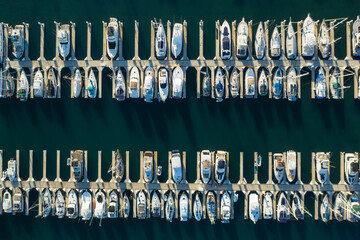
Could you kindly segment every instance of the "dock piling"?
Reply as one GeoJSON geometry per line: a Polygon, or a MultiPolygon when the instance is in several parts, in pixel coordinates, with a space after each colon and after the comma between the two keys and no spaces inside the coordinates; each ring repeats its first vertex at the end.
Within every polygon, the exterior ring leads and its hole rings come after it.
{"type": "Polygon", "coordinates": [[[88,60],[86,61],[90,61],[92,60],[91,53],[91,22],[86,22],[87,26],[87,55],[85,59],[85,61],[88,60]]]}
{"type": "Polygon", "coordinates": [[[16,168],[17,173],[16,171],[17,181],[19,182],[21,181],[20,174],[20,151],[18,150],[16,150],[16,166],[17,170],[16,168]]]}
{"type": "Polygon", "coordinates": [[[47,182],[48,180],[46,176],[47,160],[47,150],[43,150],[43,176],[42,181],[47,182]]]}

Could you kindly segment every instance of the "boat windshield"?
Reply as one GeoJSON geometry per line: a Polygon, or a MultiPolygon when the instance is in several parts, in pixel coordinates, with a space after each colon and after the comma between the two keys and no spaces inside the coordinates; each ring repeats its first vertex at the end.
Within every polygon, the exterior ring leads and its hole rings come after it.
{"type": "Polygon", "coordinates": [[[218,169],[224,169],[225,167],[225,161],[224,160],[220,160],[218,163],[218,169]]]}
{"type": "Polygon", "coordinates": [[[223,42],[223,50],[229,50],[230,48],[230,42],[228,37],[224,37],[223,42]]]}
{"type": "Polygon", "coordinates": [[[108,29],[107,33],[109,38],[113,38],[115,34],[115,28],[111,26],[109,27],[108,27],[107,31],[108,29]]]}
{"type": "Polygon", "coordinates": [[[160,86],[162,89],[166,88],[167,85],[165,81],[164,83],[161,83],[160,86]]]}
{"type": "Polygon", "coordinates": [[[163,49],[164,45],[164,41],[160,40],[159,42],[158,40],[158,47],[159,49],[163,49]]]}

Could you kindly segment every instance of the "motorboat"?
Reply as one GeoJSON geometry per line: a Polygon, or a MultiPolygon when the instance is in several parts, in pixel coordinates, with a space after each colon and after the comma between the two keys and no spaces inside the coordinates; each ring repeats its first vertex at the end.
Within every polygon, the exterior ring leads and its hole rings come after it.
{"type": "Polygon", "coordinates": [[[289,211],[286,197],[284,193],[285,192],[281,192],[277,203],[277,220],[281,223],[286,223],[288,219],[289,215],[289,211]]]}
{"type": "Polygon", "coordinates": [[[80,69],[77,68],[75,71],[73,81],[73,90],[72,88],[73,93],[73,97],[77,98],[81,96],[83,86],[83,82],[81,74],[80,69]]]}
{"type": "Polygon", "coordinates": [[[127,195],[128,194],[124,194],[123,199],[122,208],[121,208],[122,210],[123,216],[126,220],[129,217],[130,213],[130,208],[131,204],[127,195]]]}
{"type": "Polygon", "coordinates": [[[183,25],[180,23],[175,23],[173,28],[172,41],[172,45],[171,47],[172,53],[175,58],[175,59],[180,55],[182,50],[183,36],[183,25]]]}
{"type": "Polygon", "coordinates": [[[293,195],[293,196],[291,204],[292,213],[295,219],[298,220],[303,220],[304,218],[304,210],[302,206],[302,201],[298,193],[296,191],[293,195]]]}
{"type": "Polygon", "coordinates": [[[140,74],[139,69],[135,66],[131,68],[130,75],[130,82],[128,88],[129,86],[128,92],[129,90],[129,97],[132,98],[139,98],[140,80],[140,74]]]}
{"type": "Polygon", "coordinates": [[[280,68],[277,68],[277,69],[273,77],[273,84],[272,89],[274,96],[273,94],[274,99],[280,99],[282,97],[283,87],[283,74],[280,68]]]}
{"type": "Polygon", "coordinates": [[[16,180],[17,180],[17,167],[16,160],[14,159],[10,159],[8,162],[8,164],[6,172],[6,177],[12,182],[16,180]]]}
{"type": "Polygon", "coordinates": [[[154,166],[153,157],[153,153],[150,151],[145,151],[144,155],[143,156],[143,163],[144,177],[144,181],[147,183],[151,183],[153,179],[154,166]]]}
{"type": "Polygon", "coordinates": [[[155,80],[154,75],[154,71],[152,67],[150,66],[148,66],[145,71],[145,75],[143,89],[143,93],[144,101],[147,102],[152,102],[154,97],[154,92],[155,92],[154,88],[155,80]]]}
{"type": "Polygon", "coordinates": [[[262,69],[259,77],[258,84],[258,92],[260,96],[265,96],[267,95],[269,90],[268,87],[268,80],[264,69],[262,69]]]}
{"type": "Polygon", "coordinates": [[[211,78],[210,73],[208,68],[206,68],[206,72],[203,77],[202,86],[202,90],[203,96],[207,97],[210,96],[211,90],[211,78]]]}
{"type": "Polygon", "coordinates": [[[55,215],[59,218],[63,218],[65,215],[65,195],[63,191],[59,189],[56,193],[55,198],[55,215]]]}
{"type": "Polygon", "coordinates": [[[13,195],[13,212],[18,213],[20,213],[24,211],[24,196],[22,190],[20,188],[16,188],[16,189],[13,195]]]}
{"type": "Polygon", "coordinates": [[[33,85],[34,96],[37,97],[43,97],[44,91],[44,78],[42,73],[40,69],[38,69],[35,74],[34,76],[33,85]]]}
{"type": "Polygon", "coordinates": [[[147,215],[147,207],[146,196],[144,192],[145,191],[139,191],[138,195],[137,193],[136,204],[137,218],[140,219],[145,219],[147,215]]]}
{"type": "Polygon", "coordinates": [[[204,184],[208,184],[211,178],[212,167],[211,158],[211,152],[208,150],[203,150],[200,155],[201,163],[201,177],[204,184]]]}
{"type": "Polygon", "coordinates": [[[322,221],[326,223],[327,222],[329,221],[331,208],[329,200],[328,195],[326,192],[322,199],[320,207],[320,214],[322,221]]]}
{"type": "Polygon", "coordinates": [[[158,86],[159,92],[160,101],[165,102],[168,96],[169,91],[169,87],[168,80],[169,79],[168,72],[166,68],[160,68],[158,72],[158,78],[159,88],[158,86]]]}
{"type": "Polygon", "coordinates": [[[161,207],[160,201],[157,191],[154,191],[154,192],[151,199],[151,212],[153,217],[160,217],[161,207]]]}
{"type": "MultiPolygon", "coordinates": [[[[3,71],[1,68],[0,70],[0,98],[6,98],[6,71],[3,71]]],[[[0,42],[1,40],[1,34],[0,36],[0,42]]],[[[1,22],[0,24],[0,29],[1,27],[1,22]]],[[[0,30],[0,35],[1,33],[1,28],[0,30]]],[[[1,54],[2,54],[1,51],[0,53],[1,54]]],[[[0,54],[0,58],[1,58],[1,56],[0,54]]],[[[1,50],[1,45],[0,47],[1,50]]],[[[0,63],[2,62],[1,60],[0,63]]],[[[0,43],[1,44],[1,41],[0,43]]]]}
{"type": "Polygon", "coordinates": [[[330,92],[333,99],[341,99],[342,97],[342,87],[340,81],[340,74],[337,68],[335,67],[332,74],[330,76],[330,92]]]}
{"type": "Polygon", "coordinates": [[[70,25],[68,24],[62,24],[57,32],[57,38],[59,42],[59,46],[58,49],[59,53],[63,59],[66,59],[68,56],[70,52],[70,46],[71,42],[70,37],[70,25]]]}
{"type": "Polygon", "coordinates": [[[111,193],[109,195],[109,203],[107,211],[107,217],[110,218],[117,218],[118,216],[119,208],[119,204],[118,193],[117,195],[116,191],[111,191],[111,193]]]}
{"type": "Polygon", "coordinates": [[[223,193],[221,198],[220,213],[221,222],[224,223],[229,223],[231,215],[231,199],[229,194],[227,191],[223,193]]]}
{"type": "Polygon", "coordinates": [[[276,153],[273,155],[274,161],[273,167],[274,169],[274,174],[276,179],[280,184],[283,181],[285,169],[285,162],[283,158],[283,154],[281,153],[276,153]]]}
{"type": "Polygon", "coordinates": [[[210,192],[207,193],[207,199],[206,197],[207,207],[207,214],[211,223],[211,224],[215,224],[216,216],[216,199],[214,193],[210,191],[210,192]]]}
{"type": "Polygon", "coordinates": [[[359,176],[359,160],[358,156],[353,153],[345,153],[345,172],[346,180],[348,183],[349,184],[355,184],[358,182],[359,176]]]}
{"type": "Polygon", "coordinates": [[[289,101],[296,101],[298,97],[298,88],[297,79],[297,75],[296,71],[294,67],[291,67],[287,75],[287,97],[289,101]]]}
{"type": "Polygon", "coordinates": [[[80,200],[80,216],[82,220],[86,221],[91,219],[93,215],[93,213],[92,194],[87,190],[86,190],[82,192],[80,200]]]}
{"type": "Polygon", "coordinates": [[[49,98],[56,98],[57,96],[58,87],[57,78],[55,73],[54,68],[51,67],[48,71],[47,80],[46,78],[45,85],[46,97],[49,98]]]}
{"type": "Polygon", "coordinates": [[[188,197],[186,193],[184,191],[180,196],[179,205],[180,217],[180,221],[187,221],[188,219],[189,211],[188,213],[189,204],[188,197]]]}
{"type": "Polygon", "coordinates": [[[110,21],[107,27],[106,35],[107,43],[107,53],[110,58],[110,59],[114,59],[116,56],[118,51],[119,39],[119,29],[118,20],[115,18],[110,18],[110,21]]]}
{"type": "Polygon", "coordinates": [[[97,80],[95,75],[93,69],[91,69],[90,72],[89,76],[87,80],[87,88],[88,96],[91,98],[96,98],[97,94],[97,80]]]}
{"type": "Polygon", "coordinates": [[[160,23],[158,24],[157,33],[156,31],[155,45],[156,57],[159,59],[164,59],[166,55],[167,44],[166,39],[166,34],[163,25],[160,20],[160,23]]]}
{"type": "Polygon", "coordinates": [[[290,60],[292,60],[296,59],[297,55],[297,47],[296,34],[294,31],[292,23],[290,18],[290,21],[288,25],[288,28],[286,38],[286,50],[287,58],[290,60]]]}
{"type": "Polygon", "coordinates": [[[245,92],[245,97],[249,98],[253,98],[255,96],[256,86],[255,77],[255,73],[253,69],[253,68],[249,67],[251,68],[247,68],[245,75],[245,88],[244,86],[245,92]]]}
{"type": "Polygon", "coordinates": [[[315,30],[315,26],[313,21],[310,16],[310,14],[308,14],[308,15],[304,21],[303,23],[302,32],[302,42],[301,40],[302,46],[302,56],[305,57],[313,57],[314,55],[316,44],[316,40],[314,32],[315,30]]]}
{"type": "Polygon", "coordinates": [[[226,60],[230,59],[231,57],[231,34],[230,27],[227,21],[225,20],[222,25],[220,31],[220,37],[221,59],[226,60]]]}
{"type": "Polygon", "coordinates": [[[360,218],[360,210],[359,199],[356,193],[352,193],[347,196],[348,200],[347,198],[348,205],[347,203],[347,220],[350,222],[358,222],[360,218]]]}
{"type": "Polygon", "coordinates": [[[317,71],[315,83],[315,88],[316,98],[318,99],[322,99],[326,97],[326,90],[327,92],[326,84],[325,75],[323,67],[319,67],[319,70],[317,71]]]}
{"type": "Polygon", "coordinates": [[[227,152],[223,151],[218,151],[216,152],[215,161],[215,180],[217,184],[222,184],[225,178],[226,170],[226,164],[227,152]]]}
{"type": "Polygon", "coordinates": [[[182,98],[184,81],[184,73],[181,67],[179,66],[178,66],[173,70],[172,77],[172,96],[174,99],[178,99],[182,98]]]}
{"type": "Polygon", "coordinates": [[[112,168],[112,176],[115,178],[116,182],[120,183],[122,181],[124,174],[124,165],[122,157],[118,148],[116,152],[115,153],[115,157],[114,155],[115,160],[115,164],[112,168]]]}
{"type": "Polygon", "coordinates": [[[48,217],[50,213],[52,210],[53,205],[51,191],[47,188],[43,190],[41,194],[41,203],[40,203],[42,206],[42,217],[48,217]]]}
{"type": "Polygon", "coordinates": [[[256,193],[250,193],[249,196],[249,215],[251,220],[255,225],[258,220],[259,220],[260,212],[260,206],[259,195],[256,193]]]}
{"type": "Polygon", "coordinates": [[[266,44],[265,40],[265,36],[263,27],[263,23],[261,21],[258,26],[255,38],[255,55],[258,60],[260,60],[264,58],[265,54],[266,44]]]}
{"type": "Polygon", "coordinates": [[[222,102],[223,100],[224,92],[224,88],[225,76],[222,68],[220,67],[219,67],[216,72],[215,80],[215,84],[214,89],[215,87],[215,92],[216,102],[222,102]]]}
{"type": "Polygon", "coordinates": [[[182,167],[180,151],[178,150],[173,150],[171,153],[171,163],[172,175],[172,179],[176,182],[174,183],[179,183],[181,182],[183,177],[182,174],[182,167]]]}
{"type": "Polygon", "coordinates": [[[263,218],[266,219],[272,219],[273,217],[273,196],[271,192],[267,192],[264,194],[263,201],[263,218]]]}
{"type": "Polygon", "coordinates": [[[12,197],[11,192],[7,189],[6,188],[3,194],[2,203],[2,209],[4,213],[12,213],[12,197]]]}
{"type": "Polygon", "coordinates": [[[286,164],[285,168],[287,179],[289,182],[289,183],[293,183],[296,176],[296,172],[297,158],[296,152],[292,150],[288,151],[287,150],[287,155],[286,164]]]}
{"type": "Polygon", "coordinates": [[[99,191],[95,194],[95,198],[93,201],[94,207],[93,205],[94,211],[94,217],[99,219],[103,219],[107,217],[107,211],[106,213],[107,207],[106,198],[104,192],[101,190],[97,190],[99,191]]]}
{"type": "Polygon", "coordinates": [[[13,47],[13,51],[12,53],[15,58],[19,60],[20,60],[24,53],[25,40],[24,29],[24,25],[16,25],[15,28],[12,28],[11,33],[11,40],[13,47]]]}
{"type": "Polygon", "coordinates": [[[330,163],[329,156],[324,152],[317,152],[315,156],[316,168],[316,173],[318,182],[322,185],[326,183],[329,179],[329,173],[330,163]]]}
{"type": "Polygon", "coordinates": [[[238,58],[243,59],[247,57],[248,43],[248,26],[244,19],[244,17],[241,22],[238,24],[237,31],[237,49],[236,54],[238,58]]]}
{"type": "Polygon", "coordinates": [[[318,47],[322,58],[325,59],[329,58],[331,52],[330,37],[329,33],[329,29],[325,21],[326,20],[323,20],[320,26],[319,32],[318,35],[318,47]]]}
{"type": "Polygon", "coordinates": [[[335,219],[339,222],[344,220],[346,207],[346,200],[344,195],[342,192],[338,192],[336,195],[334,203],[334,208],[333,210],[335,219]]]}
{"type": "Polygon", "coordinates": [[[17,95],[21,102],[22,101],[27,101],[29,93],[29,83],[25,72],[22,68],[18,84],[17,95]]]}
{"type": "Polygon", "coordinates": [[[360,17],[358,16],[356,20],[355,20],[353,24],[352,37],[352,54],[355,58],[356,57],[360,56],[360,17]]]}
{"type": "Polygon", "coordinates": [[[72,152],[71,153],[70,158],[67,159],[67,165],[70,166],[74,175],[74,179],[78,182],[82,180],[84,176],[84,151],[82,150],[76,150],[72,152]]]}
{"type": "Polygon", "coordinates": [[[200,221],[202,219],[203,213],[203,207],[200,199],[200,195],[198,191],[197,193],[196,191],[195,198],[193,205],[193,213],[196,220],[196,221],[200,221]]]}
{"type": "Polygon", "coordinates": [[[272,58],[277,58],[281,56],[281,42],[280,35],[278,29],[278,27],[275,27],[270,40],[270,53],[272,58]]]}
{"type": "Polygon", "coordinates": [[[124,101],[125,99],[126,88],[125,79],[122,72],[120,68],[119,67],[115,80],[115,89],[114,96],[117,101],[124,101]]]}
{"type": "Polygon", "coordinates": [[[262,156],[259,154],[257,158],[256,160],[255,158],[255,164],[259,167],[261,167],[262,161],[262,156]]]}
{"type": "Polygon", "coordinates": [[[4,23],[0,23],[0,63],[2,63],[4,59],[5,55],[4,57],[5,47],[4,49],[5,43],[4,32],[3,25],[4,27],[4,23]]]}
{"type": "Polygon", "coordinates": [[[167,200],[165,206],[165,214],[166,220],[172,222],[172,218],[173,220],[175,206],[173,196],[171,190],[168,195],[167,200]]]}
{"type": "Polygon", "coordinates": [[[78,198],[76,193],[75,190],[71,189],[68,195],[67,200],[66,214],[70,219],[74,219],[78,217],[78,198]]]}
{"type": "Polygon", "coordinates": [[[15,87],[14,80],[10,73],[10,71],[6,71],[6,76],[4,73],[6,81],[5,82],[5,91],[6,97],[11,97],[13,96],[15,91],[15,87]]]}
{"type": "Polygon", "coordinates": [[[239,96],[239,87],[240,75],[237,69],[237,68],[234,67],[232,72],[230,76],[230,93],[232,97],[236,97],[239,96]]]}

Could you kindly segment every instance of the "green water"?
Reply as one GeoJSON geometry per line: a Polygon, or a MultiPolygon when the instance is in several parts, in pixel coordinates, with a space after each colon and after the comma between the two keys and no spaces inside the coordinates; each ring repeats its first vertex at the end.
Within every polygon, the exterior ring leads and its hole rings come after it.
{"type": "MultiPolygon", "coordinates": [[[[47,177],[54,180],[56,168],[56,150],[61,149],[61,177],[67,181],[69,174],[66,159],[71,149],[87,149],[89,154],[89,180],[97,179],[97,151],[102,150],[102,175],[104,180],[110,180],[107,170],[111,160],[111,149],[130,150],[130,178],[134,181],[139,180],[139,150],[157,150],[159,154],[159,164],[165,168],[161,180],[167,179],[167,151],[177,148],[187,152],[187,180],[192,183],[196,178],[196,151],[205,149],[230,151],[230,181],[237,182],[239,178],[239,152],[244,151],[244,175],[249,183],[253,178],[252,161],[253,152],[258,151],[264,156],[270,151],[284,151],[291,149],[302,152],[302,178],[304,182],[310,182],[310,155],[312,151],[333,151],[331,178],[333,183],[339,182],[339,151],[359,151],[359,138],[360,102],[353,100],[353,88],[345,90],[345,99],[340,101],[310,101],[310,78],[302,78],[302,100],[294,103],[264,99],[252,100],[230,99],[219,105],[208,99],[196,99],[196,72],[191,68],[187,72],[187,99],[181,101],[169,100],[164,104],[147,104],[142,100],[128,100],[120,104],[111,98],[111,85],[109,79],[103,79],[103,98],[94,100],[88,99],[70,99],[70,83],[63,80],[62,99],[56,100],[37,99],[22,103],[15,99],[1,99],[0,128],[0,148],[5,150],[5,159],[15,156],[15,149],[21,149],[21,178],[28,179],[28,149],[34,149],[34,177],[40,180],[42,176],[42,149],[48,149],[47,177]]],[[[240,21],[243,17],[256,23],[261,20],[276,19],[277,23],[292,16],[293,21],[304,19],[309,11],[314,19],[345,17],[355,18],[359,13],[360,5],[359,1],[289,1],[206,1],[202,3],[193,1],[67,1],[0,1],[0,20],[13,25],[25,22],[30,23],[30,57],[35,60],[39,55],[39,21],[45,23],[45,58],[52,59],[55,54],[55,33],[54,20],[65,23],[71,21],[77,24],[76,55],[79,60],[86,56],[86,21],[92,22],[92,58],[100,58],[102,49],[102,21],[108,21],[109,17],[115,17],[124,22],[124,58],[131,59],[134,53],[134,19],[140,23],[140,58],[147,59],[150,54],[150,20],[154,18],[180,21],[186,19],[188,23],[188,55],[192,60],[198,56],[198,23],[201,18],[205,22],[204,56],[212,59],[215,53],[214,24],[216,20],[240,21]]],[[[176,220],[172,224],[158,218],[143,221],[130,219],[104,220],[101,227],[96,219],[91,225],[76,220],[50,218],[46,219],[35,219],[36,211],[32,211],[30,217],[5,215],[0,217],[0,227],[1,239],[121,239],[220,239],[224,238],[249,239],[306,239],[323,237],[327,239],[349,238],[359,236],[359,224],[339,223],[333,222],[326,224],[308,217],[304,222],[290,222],[284,225],[271,221],[260,221],[255,225],[244,219],[242,194],[235,207],[235,218],[229,225],[219,224],[211,226],[208,220],[198,223],[193,220],[183,224],[176,220]]],[[[345,42],[344,38],[336,44],[336,54],[340,59],[345,53],[345,42]]],[[[311,193],[306,195],[306,206],[312,213],[315,206],[311,193]]],[[[267,163],[264,161],[259,178],[264,183],[267,179],[267,163]]],[[[336,36],[344,35],[344,26],[335,31],[336,36]]],[[[345,78],[346,85],[353,86],[352,78],[345,78]]],[[[36,200],[36,193],[31,193],[31,204],[36,200]]]]}

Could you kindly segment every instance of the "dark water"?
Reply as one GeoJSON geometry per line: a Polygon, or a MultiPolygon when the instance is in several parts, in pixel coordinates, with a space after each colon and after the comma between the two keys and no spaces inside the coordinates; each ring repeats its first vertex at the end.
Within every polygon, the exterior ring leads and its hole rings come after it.
{"type": "MultiPolygon", "coordinates": [[[[104,181],[111,178],[106,172],[111,160],[111,151],[117,148],[130,151],[130,176],[133,181],[139,180],[139,150],[158,150],[159,162],[164,168],[162,180],[167,179],[167,151],[176,148],[187,151],[187,180],[193,182],[196,177],[196,151],[203,149],[223,149],[230,152],[230,180],[237,183],[239,177],[239,152],[244,151],[244,175],[248,182],[253,180],[252,159],[254,150],[265,156],[270,151],[284,151],[291,149],[302,152],[302,177],[304,182],[310,182],[310,157],[312,151],[333,151],[331,179],[334,183],[339,181],[339,151],[359,151],[359,138],[360,102],[353,100],[353,88],[345,90],[345,99],[340,101],[310,101],[310,80],[306,76],[302,80],[302,100],[294,103],[264,99],[252,100],[228,100],[218,105],[208,99],[196,99],[196,72],[189,68],[187,89],[188,99],[181,101],[168,100],[165,104],[147,104],[140,100],[128,100],[120,104],[111,98],[111,83],[109,79],[103,80],[103,99],[92,100],[86,99],[71,100],[69,82],[64,79],[62,93],[63,98],[59,100],[31,100],[26,103],[20,103],[15,99],[1,99],[0,128],[0,148],[5,150],[5,159],[15,156],[15,149],[21,149],[21,178],[28,179],[28,149],[34,149],[34,177],[40,180],[42,176],[42,149],[48,149],[48,160],[47,175],[50,180],[55,178],[56,150],[61,149],[61,177],[68,180],[69,174],[65,162],[70,149],[87,149],[89,153],[89,178],[94,181],[97,177],[97,151],[102,150],[103,167],[102,174],[104,181]]],[[[140,22],[140,58],[147,59],[150,54],[150,20],[154,18],[180,21],[186,19],[188,23],[188,55],[192,60],[198,56],[198,23],[201,18],[205,24],[205,41],[204,50],[206,58],[214,58],[214,24],[216,20],[240,21],[243,17],[256,23],[261,20],[276,19],[276,24],[292,15],[293,22],[304,19],[309,11],[314,19],[345,17],[356,18],[360,8],[360,1],[284,1],[254,0],[249,2],[241,1],[154,1],[100,1],[96,0],[82,1],[0,1],[0,20],[13,25],[25,22],[30,23],[30,57],[35,60],[39,55],[39,21],[46,24],[45,57],[51,59],[55,54],[55,33],[54,20],[65,23],[70,21],[77,22],[76,56],[79,60],[86,56],[86,21],[92,22],[92,58],[100,58],[102,47],[102,21],[108,21],[109,17],[115,17],[124,22],[124,57],[130,60],[134,53],[134,19],[140,22]]],[[[176,220],[171,224],[162,219],[140,220],[104,220],[101,228],[95,220],[92,225],[74,220],[50,218],[46,219],[35,219],[36,212],[32,211],[30,217],[5,215],[0,217],[0,227],[1,239],[111,239],[115,238],[154,239],[220,239],[224,238],[249,239],[298,239],[323,238],[332,239],[356,237],[360,232],[358,224],[340,223],[333,222],[326,225],[309,217],[303,222],[290,222],[284,225],[271,221],[261,221],[254,226],[249,220],[243,220],[243,202],[242,197],[235,206],[235,218],[230,224],[211,226],[208,221],[180,223],[176,220]]],[[[340,58],[345,56],[345,42],[344,38],[336,44],[336,55],[340,58]]],[[[314,208],[313,194],[306,194],[306,206],[312,213],[314,208]]],[[[263,165],[259,178],[263,183],[267,180],[267,163],[263,165]]],[[[336,36],[344,35],[344,26],[335,31],[336,36]]],[[[346,85],[353,86],[353,81],[351,77],[345,79],[346,85]]],[[[31,202],[35,201],[36,194],[32,194],[31,202]]]]}

